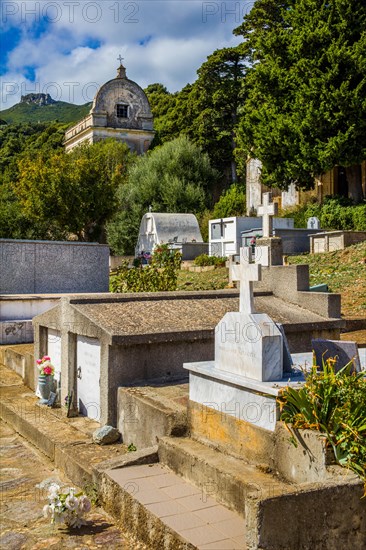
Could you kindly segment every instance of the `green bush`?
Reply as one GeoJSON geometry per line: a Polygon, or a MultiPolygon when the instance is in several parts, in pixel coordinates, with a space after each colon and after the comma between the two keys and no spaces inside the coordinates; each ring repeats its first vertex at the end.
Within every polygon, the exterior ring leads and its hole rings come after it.
{"type": "MultiPolygon", "coordinates": [[[[334,372],[335,359],[328,359],[323,365],[323,370],[319,371],[315,365],[307,375],[305,385],[299,390],[289,387],[285,388],[278,398],[281,411],[281,420],[290,425],[290,431],[298,429],[307,429],[316,430],[325,435],[328,444],[332,446],[336,460],[339,464],[353,470],[365,483],[365,496],[366,494],[366,380],[364,376],[365,372],[355,373],[351,372],[352,363],[345,366],[338,372],[334,372]]],[[[297,441],[293,435],[292,442],[297,446],[297,441]]]]}
{"type": "Polygon", "coordinates": [[[349,199],[342,197],[327,197],[322,204],[308,204],[284,211],[283,217],[293,217],[294,221],[295,227],[306,227],[308,217],[318,217],[320,221],[320,225],[322,229],[331,230],[366,230],[366,204],[358,205],[353,205],[349,199]]]}
{"type": "Polygon", "coordinates": [[[194,261],[194,265],[202,267],[207,266],[224,267],[227,259],[228,258],[224,257],[210,256],[206,254],[202,254],[198,256],[197,256],[194,261]]]}
{"type": "Polygon", "coordinates": [[[177,275],[181,262],[181,252],[170,250],[168,245],[161,245],[154,253],[152,257],[151,264],[143,267],[142,265],[130,268],[127,261],[122,264],[112,275],[110,281],[110,288],[111,292],[123,293],[128,292],[147,292],[174,291],[177,287],[177,275]]]}
{"type": "Polygon", "coordinates": [[[366,204],[364,204],[353,208],[353,213],[352,211],[353,219],[353,226],[355,230],[362,231],[366,231],[366,204]]]}

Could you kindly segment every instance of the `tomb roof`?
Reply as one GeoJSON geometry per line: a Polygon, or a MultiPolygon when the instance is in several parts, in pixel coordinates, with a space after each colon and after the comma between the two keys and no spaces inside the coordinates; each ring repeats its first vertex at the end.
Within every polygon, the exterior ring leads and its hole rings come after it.
{"type": "MultiPolygon", "coordinates": [[[[76,310],[96,325],[112,335],[121,336],[126,336],[146,334],[163,334],[192,331],[201,331],[212,330],[225,313],[239,310],[239,299],[235,297],[224,297],[222,298],[185,299],[173,300],[126,301],[107,303],[76,303],[72,305],[76,310]]],[[[257,309],[267,313],[277,322],[285,324],[313,323],[325,321],[323,317],[286,302],[274,296],[256,296],[255,301],[257,309]]]]}

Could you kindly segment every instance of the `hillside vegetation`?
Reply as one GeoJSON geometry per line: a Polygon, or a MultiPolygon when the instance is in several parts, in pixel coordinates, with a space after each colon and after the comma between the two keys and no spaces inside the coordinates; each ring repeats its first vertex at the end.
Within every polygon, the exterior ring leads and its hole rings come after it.
{"type": "Polygon", "coordinates": [[[87,103],[83,105],[77,105],[60,101],[58,101],[50,105],[42,105],[23,103],[19,103],[1,112],[1,119],[9,124],[48,122],[52,122],[71,123],[76,122],[88,114],[91,107],[91,103],[87,103]]]}

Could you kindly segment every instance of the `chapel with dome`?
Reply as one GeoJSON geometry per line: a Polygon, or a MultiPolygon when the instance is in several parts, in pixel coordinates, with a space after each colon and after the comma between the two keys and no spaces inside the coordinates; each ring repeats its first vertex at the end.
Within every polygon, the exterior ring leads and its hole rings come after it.
{"type": "Polygon", "coordinates": [[[153,118],[148,100],[142,88],[135,82],[127,78],[126,69],[121,62],[123,58],[119,57],[120,65],[117,70],[117,76],[101,86],[95,96],[92,107],[88,115],[66,131],[64,143],[66,153],[84,142],[94,143],[109,138],[114,138],[127,144],[131,150],[139,154],[146,153],[154,137],[153,118]]]}

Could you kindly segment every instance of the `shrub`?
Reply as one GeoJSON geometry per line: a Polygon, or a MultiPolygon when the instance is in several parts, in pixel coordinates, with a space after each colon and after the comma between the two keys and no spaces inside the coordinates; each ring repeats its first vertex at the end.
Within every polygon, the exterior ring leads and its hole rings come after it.
{"type": "Polygon", "coordinates": [[[148,292],[169,291],[176,290],[177,284],[177,273],[180,267],[181,259],[181,252],[170,250],[167,245],[162,245],[153,253],[151,264],[144,267],[140,264],[139,266],[130,268],[126,260],[112,275],[110,282],[110,288],[111,292],[123,293],[126,292],[148,292]]]}
{"type": "Polygon", "coordinates": [[[323,204],[308,204],[289,209],[282,213],[283,217],[293,217],[294,221],[295,227],[306,227],[308,217],[319,217],[321,228],[329,230],[366,230],[366,204],[358,205],[352,205],[352,201],[344,197],[326,197],[323,204]]]}
{"type": "Polygon", "coordinates": [[[204,267],[202,266],[207,266],[224,267],[227,259],[228,258],[224,257],[210,256],[206,254],[201,254],[195,258],[194,263],[197,266],[204,267]]]}
{"type": "Polygon", "coordinates": [[[353,208],[353,213],[352,211],[353,219],[353,226],[355,230],[362,231],[366,231],[366,204],[364,204],[353,208]]]}
{"type": "MultiPolygon", "coordinates": [[[[336,373],[334,369],[334,359],[328,359],[323,365],[323,371],[318,371],[315,365],[307,375],[305,384],[301,389],[297,390],[290,387],[285,388],[278,398],[281,410],[281,420],[292,425],[292,429],[309,429],[316,430],[324,434],[327,440],[328,444],[332,446],[336,460],[342,466],[348,467],[365,481],[365,496],[366,494],[366,380],[363,372],[351,374],[352,362],[336,373]]],[[[296,440],[292,436],[292,441],[296,445],[296,440]]]]}

